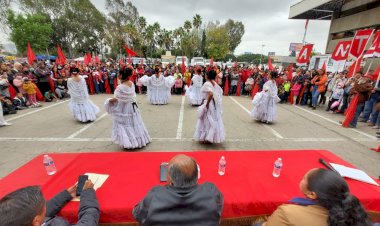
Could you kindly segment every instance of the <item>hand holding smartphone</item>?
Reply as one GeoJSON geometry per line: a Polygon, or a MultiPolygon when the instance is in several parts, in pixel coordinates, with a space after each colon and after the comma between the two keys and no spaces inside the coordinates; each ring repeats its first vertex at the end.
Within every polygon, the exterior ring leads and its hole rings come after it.
{"type": "Polygon", "coordinates": [[[76,192],[76,196],[80,196],[86,181],[88,180],[88,175],[80,175],[78,178],[78,184],[76,192]]]}

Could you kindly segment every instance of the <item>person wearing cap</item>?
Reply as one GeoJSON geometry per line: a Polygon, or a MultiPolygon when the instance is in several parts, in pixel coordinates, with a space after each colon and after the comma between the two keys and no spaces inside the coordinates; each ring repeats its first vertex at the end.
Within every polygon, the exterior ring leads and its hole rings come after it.
{"type": "Polygon", "coordinates": [[[90,122],[96,120],[96,115],[99,111],[99,109],[89,98],[89,96],[86,82],[84,78],[78,74],[78,68],[72,71],[72,77],[68,79],[68,92],[70,96],[69,108],[73,115],[75,119],[81,122],[90,122]]]}

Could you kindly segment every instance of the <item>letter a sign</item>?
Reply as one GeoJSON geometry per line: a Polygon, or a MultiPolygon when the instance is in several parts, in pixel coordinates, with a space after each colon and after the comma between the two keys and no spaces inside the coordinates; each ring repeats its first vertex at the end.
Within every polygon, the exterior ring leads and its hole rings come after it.
{"type": "Polygon", "coordinates": [[[311,53],[313,46],[313,44],[308,44],[303,46],[298,56],[297,61],[297,65],[300,66],[306,65],[309,61],[310,59],[311,53]]]}
{"type": "Polygon", "coordinates": [[[375,29],[368,29],[366,30],[361,30],[357,31],[353,40],[352,41],[349,53],[351,57],[355,59],[355,60],[360,57],[363,53],[367,43],[369,40],[374,30],[375,29]]]}
{"type": "Polygon", "coordinates": [[[348,56],[349,50],[351,43],[351,41],[340,41],[337,45],[333,53],[331,58],[336,61],[342,61],[346,60],[348,56]]]}

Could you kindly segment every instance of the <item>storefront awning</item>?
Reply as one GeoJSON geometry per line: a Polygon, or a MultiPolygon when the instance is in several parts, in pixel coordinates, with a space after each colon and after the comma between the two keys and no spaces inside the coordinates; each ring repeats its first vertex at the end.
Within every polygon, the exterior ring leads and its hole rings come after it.
{"type": "Polygon", "coordinates": [[[300,19],[321,20],[331,20],[333,13],[341,10],[342,5],[344,0],[304,0],[290,7],[289,15],[289,19],[300,19]]]}

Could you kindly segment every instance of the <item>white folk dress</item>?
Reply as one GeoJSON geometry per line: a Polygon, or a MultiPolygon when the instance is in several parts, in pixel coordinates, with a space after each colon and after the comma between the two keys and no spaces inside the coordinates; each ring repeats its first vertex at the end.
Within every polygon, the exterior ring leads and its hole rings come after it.
{"type": "Polygon", "coordinates": [[[69,107],[75,119],[81,122],[87,122],[96,120],[96,115],[99,111],[99,109],[89,98],[87,86],[85,79],[81,76],[79,76],[80,80],[78,82],[73,80],[73,78],[69,78],[67,83],[68,87],[68,92],[71,98],[69,103],[69,107]]]}
{"type": "Polygon", "coordinates": [[[113,119],[112,134],[112,138],[113,142],[119,145],[125,149],[130,149],[141,148],[145,146],[150,143],[151,139],[141,117],[139,109],[136,103],[136,98],[135,87],[133,83],[131,87],[124,84],[120,84],[116,89],[114,93],[114,97],[118,100],[114,103],[110,103],[110,98],[106,100],[105,105],[106,112],[111,115],[113,119]]]}
{"type": "Polygon", "coordinates": [[[185,94],[189,102],[193,105],[201,105],[202,103],[203,98],[201,93],[201,89],[203,84],[203,77],[199,75],[195,74],[192,79],[192,84],[186,92],[186,94],[185,94]]]}
{"type": "Polygon", "coordinates": [[[148,98],[151,104],[158,105],[162,105],[167,104],[171,96],[171,89],[173,86],[175,82],[173,76],[164,77],[161,73],[158,78],[157,78],[155,74],[149,77],[145,75],[139,79],[139,81],[142,85],[147,86],[147,92],[148,98]]]}
{"type": "Polygon", "coordinates": [[[276,105],[280,100],[278,96],[278,90],[275,81],[271,80],[270,80],[265,83],[263,87],[263,91],[262,91],[255,95],[255,96],[252,102],[254,106],[252,111],[251,112],[251,116],[256,120],[268,123],[272,123],[276,118],[277,114],[276,105]]]}
{"type": "Polygon", "coordinates": [[[201,94],[204,101],[202,105],[198,109],[198,118],[194,135],[194,139],[197,141],[206,141],[212,143],[222,143],[225,139],[225,134],[224,125],[222,119],[222,99],[223,91],[221,87],[215,82],[211,83],[212,82],[208,81],[201,87],[201,94]],[[208,109],[206,106],[208,97],[209,97],[209,92],[213,92],[213,100],[210,101],[208,109]]]}

